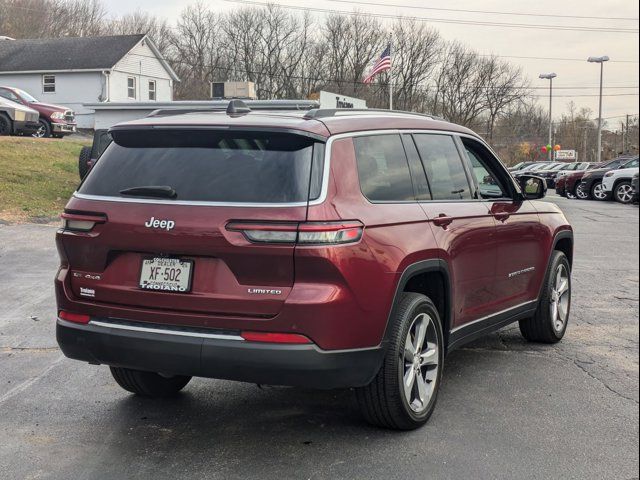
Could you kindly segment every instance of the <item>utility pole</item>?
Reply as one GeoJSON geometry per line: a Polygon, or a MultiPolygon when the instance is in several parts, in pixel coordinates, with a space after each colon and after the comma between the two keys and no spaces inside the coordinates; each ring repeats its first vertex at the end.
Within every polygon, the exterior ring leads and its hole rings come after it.
{"type": "Polygon", "coordinates": [[[630,140],[629,142],[629,121],[630,117],[628,113],[626,116],[626,128],[625,147],[625,153],[629,152],[630,148],[629,147],[630,140]]]}
{"type": "Polygon", "coordinates": [[[598,126],[597,149],[597,162],[601,163],[602,153],[602,128],[603,124],[602,113],[603,85],[603,70],[604,62],[611,60],[607,55],[599,57],[589,57],[587,61],[591,63],[600,63],[600,78],[599,109],[598,126]]]}

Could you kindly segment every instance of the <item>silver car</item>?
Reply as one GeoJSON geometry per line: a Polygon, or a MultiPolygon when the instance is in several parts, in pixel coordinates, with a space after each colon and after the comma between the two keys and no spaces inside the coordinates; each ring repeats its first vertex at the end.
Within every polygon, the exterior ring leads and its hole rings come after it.
{"type": "Polygon", "coordinates": [[[23,134],[33,134],[39,127],[39,112],[26,106],[12,101],[0,96],[0,136],[4,135],[23,134]]]}

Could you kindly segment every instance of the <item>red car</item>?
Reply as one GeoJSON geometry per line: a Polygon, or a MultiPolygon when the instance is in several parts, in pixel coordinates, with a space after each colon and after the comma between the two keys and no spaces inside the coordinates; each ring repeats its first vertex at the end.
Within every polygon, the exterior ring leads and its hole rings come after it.
{"type": "Polygon", "coordinates": [[[109,365],[116,381],[126,390],[145,396],[166,396],[179,392],[193,376],[320,388],[354,387],[365,419],[374,424],[393,429],[413,429],[425,423],[434,409],[446,354],[472,340],[516,321],[528,341],[558,342],[566,331],[571,302],[572,228],[556,205],[538,201],[547,192],[544,180],[528,175],[516,182],[486,143],[469,129],[421,115],[386,111],[312,110],[305,112],[260,112],[233,100],[227,112],[155,112],[150,117],[112,127],[112,141],[66,206],[56,239],[61,262],[55,281],[57,304],[57,340],[65,356],[90,363],[109,365]]]}
{"type": "Polygon", "coordinates": [[[32,136],[40,138],[44,137],[47,138],[52,136],[57,138],[61,138],[66,135],[76,132],[77,126],[74,112],[66,107],[62,106],[44,103],[40,102],[28,93],[20,89],[6,86],[0,86],[0,96],[29,107],[39,112],[39,128],[32,136]]]}

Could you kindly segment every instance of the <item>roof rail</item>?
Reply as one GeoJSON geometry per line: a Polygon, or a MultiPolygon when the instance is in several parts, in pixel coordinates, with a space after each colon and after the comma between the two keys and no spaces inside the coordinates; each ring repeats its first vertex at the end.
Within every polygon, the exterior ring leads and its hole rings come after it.
{"type": "Polygon", "coordinates": [[[445,121],[445,119],[437,116],[414,112],[396,110],[380,109],[325,109],[319,108],[317,109],[312,109],[308,111],[304,118],[309,119],[318,119],[330,117],[354,115],[361,115],[381,113],[395,115],[411,115],[418,116],[440,121],[445,121]]]}
{"type": "Polygon", "coordinates": [[[276,111],[280,112],[289,111],[306,111],[314,109],[319,109],[319,102],[311,100],[242,100],[234,99],[232,100],[222,100],[207,102],[198,102],[192,106],[181,106],[156,109],[147,115],[147,117],[156,117],[178,115],[192,113],[223,112],[230,114],[244,114],[253,111],[276,111]]]}

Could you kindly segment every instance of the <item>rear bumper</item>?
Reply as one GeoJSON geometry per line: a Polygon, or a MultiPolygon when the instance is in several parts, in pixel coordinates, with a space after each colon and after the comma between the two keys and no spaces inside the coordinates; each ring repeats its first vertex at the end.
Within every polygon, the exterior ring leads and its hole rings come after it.
{"type": "Polygon", "coordinates": [[[22,121],[14,121],[14,133],[30,134],[34,133],[38,130],[40,126],[38,122],[22,121]]]}
{"type": "Polygon", "coordinates": [[[58,319],[56,330],[57,341],[64,354],[70,358],[87,362],[176,375],[196,376],[232,380],[262,384],[299,386],[324,389],[364,386],[370,382],[378,371],[382,363],[384,352],[382,348],[335,351],[320,350],[316,345],[291,345],[251,342],[246,341],[228,332],[221,334],[182,330],[144,329],[135,330],[130,325],[111,324],[107,321],[93,320],[88,324],[77,324],[58,319]]]}

